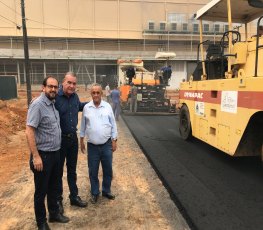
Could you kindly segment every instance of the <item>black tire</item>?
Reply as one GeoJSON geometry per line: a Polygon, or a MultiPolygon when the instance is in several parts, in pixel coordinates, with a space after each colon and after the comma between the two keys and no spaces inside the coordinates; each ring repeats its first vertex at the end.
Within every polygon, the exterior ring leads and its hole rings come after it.
{"type": "Polygon", "coordinates": [[[179,131],[182,138],[182,139],[187,140],[191,139],[192,137],[192,131],[190,119],[190,116],[188,108],[186,105],[183,105],[180,110],[179,123],[179,131]]]}

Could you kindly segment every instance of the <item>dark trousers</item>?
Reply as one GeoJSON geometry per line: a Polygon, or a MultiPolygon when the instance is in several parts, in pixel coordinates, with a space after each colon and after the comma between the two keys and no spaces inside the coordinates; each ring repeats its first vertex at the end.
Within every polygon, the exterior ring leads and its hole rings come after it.
{"type": "Polygon", "coordinates": [[[67,174],[67,180],[70,192],[70,196],[69,194],[70,199],[74,199],[78,194],[77,179],[77,175],[76,171],[78,155],[78,141],[77,134],[75,133],[73,134],[66,135],[62,134],[62,140],[60,152],[60,164],[59,179],[59,183],[58,200],[61,201],[63,200],[63,182],[62,180],[63,176],[63,172],[65,160],[66,160],[67,174]]]}
{"type": "Polygon", "coordinates": [[[98,195],[100,194],[99,187],[99,183],[98,174],[100,162],[101,162],[102,166],[103,173],[102,192],[109,193],[111,192],[112,170],[112,142],[110,138],[105,144],[97,145],[96,145],[89,143],[87,144],[88,148],[88,159],[89,175],[91,187],[91,194],[94,195],[98,195]]]}
{"type": "Polygon", "coordinates": [[[59,160],[60,156],[59,151],[49,152],[39,150],[40,155],[43,163],[43,171],[36,171],[34,168],[32,154],[30,160],[30,167],[34,174],[35,193],[34,194],[34,208],[37,225],[39,226],[43,224],[47,221],[46,214],[45,199],[46,195],[47,197],[48,210],[50,215],[55,215],[59,212],[59,208],[57,202],[58,181],[59,177],[59,160]]]}

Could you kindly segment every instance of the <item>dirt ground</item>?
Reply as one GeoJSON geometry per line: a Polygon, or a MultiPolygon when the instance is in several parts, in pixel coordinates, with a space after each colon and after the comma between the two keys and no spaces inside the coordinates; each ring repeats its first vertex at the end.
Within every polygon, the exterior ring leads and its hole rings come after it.
{"type": "MultiPolygon", "coordinates": [[[[116,194],[116,198],[113,202],[100,196],[98,203],[93,205],[89,202],[88,207],[83,209],[70,206],[68,196],[68,188],[65,175],[64,178],[64,198],[65,214],[70,218],[70,222],[66,224],[61,224],[53,223],[49,225],[53,229],[167,229],[175,229],[182,230],[189,229],[187,224],[170,198],[168,193],[147,160],[124,123],[121,118],[117,124],[119,133],[118,144],[118,148],[114,155],[113,165],[114,171],[114,178],[112,184],[112,192],[116,194]]],[[[0,101],[0,185],[0,230],[15,229],[36,229],[33,207],[33,196],[34,192],[33,175],[28,167],[29,153],[25,136],[25,124],[27,108],[25,96],[25,92],[19,92],[19,99],[15,99],[7,101],[0,101]]],[[[90,196],[89,191],[90,191],[87,165],[87,155],[79,152],[78,166],[77,170],[78,176],[79,195],[85,200],[89,200],[90,196]]],[[[88,96],[86,92],[80,90],[79,95],[82,100],[87,100],[88,96]]],[[[39,92],[34,92],[34,96],[39,95],[39,92]]],[[[100,169],[100,178],[103,175],[100,169]]]]}

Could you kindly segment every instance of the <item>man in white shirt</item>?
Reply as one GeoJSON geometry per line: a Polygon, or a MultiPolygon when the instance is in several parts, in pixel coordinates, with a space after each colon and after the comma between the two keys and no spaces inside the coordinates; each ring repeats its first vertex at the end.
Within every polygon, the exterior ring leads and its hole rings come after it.
{"type": "Polygon", "coordinates": [[[87,144],[88,154],[88,161],[89,175],[91,187],[91,203],[96,203],[100,193],[100,189],[98,175],[99,167],[101,162],[103,171],[102,192],[102,196],[112,200],[116,198],[111,192],[112,170],[112,153],[116,150],[117,146],[117,128],[114,115],[110,104],[102,100],[102,89],[101,85],[97,84],[93,84],[91,88],[91,95],[93,100],[84,106],[82,117],[80,132],[80,140],[81,150],[83,154],[85,150],[84,137],[86,136],[88,140],[87,144]]]}
{"type": "Polygon", "coordinates": [[[137,110],[137,97],[138,89],[134,84],[132,81],[130,85],[131,86],[130,91],[130,112],[135,112],[136,114],[137,110]]]}
{"type": "Polygon", "coordinates": [[[108,82],[105,88],[105,92],[106,98],[108,103],[110,103],[111,95],[111,91],[109,85],[109,84],[108,82]]]}

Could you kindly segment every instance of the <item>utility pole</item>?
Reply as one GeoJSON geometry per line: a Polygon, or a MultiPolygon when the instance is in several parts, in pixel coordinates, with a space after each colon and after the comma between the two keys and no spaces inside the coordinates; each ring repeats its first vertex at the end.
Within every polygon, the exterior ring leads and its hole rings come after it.
{"type": "Polygon", "coordinates": [[[26,78],[27,96],[27,101],[28,105],[29,105],[32,99],[31,92],[31,85],[30,76],[29,69],[30,71],[29,57],[28,44],[27,31],[26,24],[25,11],[24,0],[21,0],[21,6],[22,20],[23,36],[24,52],[24,56],[25,70],[26,78]]]}

